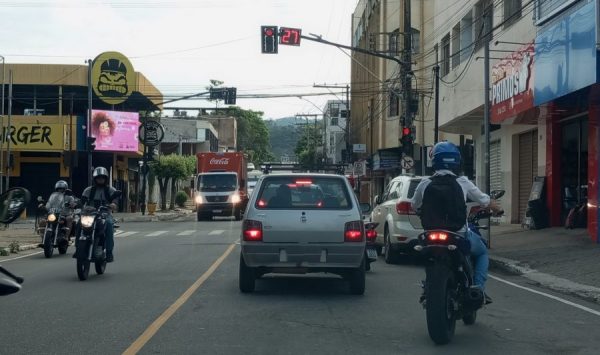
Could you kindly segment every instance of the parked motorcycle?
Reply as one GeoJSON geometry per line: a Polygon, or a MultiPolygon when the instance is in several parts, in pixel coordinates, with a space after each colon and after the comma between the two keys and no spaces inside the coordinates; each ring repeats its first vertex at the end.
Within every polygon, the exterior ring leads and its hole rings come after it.
{"type": "MultiPolygon", "coordinates": [[[[0,195],[0,223],[5,224],[9,224],[18,218],[26,208],[30,200],[30,195],[29,191],[23,188],[13,188],[0,195]]],[[[21,285],[24,281],[24,279],[13,274],[4,268],[0,266],[0,273],[6,276],[8,278],[0,277],[0,296],[6,296],[17,292],[21,289],[21,285]]]]}
{"type": "MultiPolygon", "coordinates": [[[[66,254],[69,244],[71,230],[67,223],[68,219],[73,219],[72,205],[68,202],[65,202],[62,194],[52,194],[49,199],[45,227],[42,242],[40,246],[44,248],[44,254],[46,258],[51,258],[54,252],[54,248],[58,248],[59,254],[63,255],[66,254]]],[[[72,190],[66,190],[64,196],[72,196],[72,190]]]]}
{"type": "MultiPolygon", "coordinates": [[[[77,211],[75,219],[78,227],[78,231],[75,244],[76,250],[74,257],[76,258],[76,265],[78,278],[82,281],[87,280],[91,263],[93,262],[95,266],[95,270],[98,275],[104,274],[107,265],[104,240],[106,227],[106,220],[110,212],[110,207],[106,206],[101,206],[97,209],[93,207],[89,206],[77,211]]],[[[109,199],[111,201],[120,197],[122,192],[117,190],[109,199]]]]}
{"type": "MultiPolygon", "coordinates": [[[[461,319],[465,325],[471,325],[475,323],[478,309],[484,305],[484,294],[479,288],[473,287],[474,262],[470,256],[470,242],[463,234],[444,230],[429,230],[419,235],[419,242],[414,248],[426,261],[426,279],[424,283],[424,293],[421,297],[421,302],[426,311],[427,326],[430,337],[438,345],[449,343],[454,336],[456,320],[461,319]]],[[[469,215],[468,220],[468,227],[470,231],[480,235],[479,230],[490,227],[478,225],[480,220],[491,216],[489,209],[481,209],[469,215]]],[[[498,199],[505,194],[503,189],[490,193],[492,199],[498,199]]]]}
{"type": "Polygon", "coordinates": [[[365,253],[365,258],[366,262],[365,267],[366,267],[366,271],[370,271],[371,267],[370,264],[378,259],[378,254],[376,248],[375,242],[377,237],[377,233],[376,228],[379,224],[374,222],[369,222],[365,224],[366,244],[365,253]]]}

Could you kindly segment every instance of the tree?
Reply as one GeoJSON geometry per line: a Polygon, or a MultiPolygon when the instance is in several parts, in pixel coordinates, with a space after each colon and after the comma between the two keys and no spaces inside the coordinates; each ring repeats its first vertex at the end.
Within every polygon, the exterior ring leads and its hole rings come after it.
{"type": "Polygon", "coordinates": [[[324,157],[323,153],[317,150],[318,147],[322,146],[321,142],[322,138],[321,130],[319,127],[315,127],[311,125],[304,126],[304,128],[301,136],[297,143],[296,147],[294,151],[300,164],[307,169],[316,169],[321,165],[324,157]]]}
{"type": "MultiPolygon", "coordinates": [[[[177,181],[187,178],[193,173],[195,166],[195,157],[185,157],[173,154],[174,155],[161,156],[158,160],[151,163],[150,166],[151,170],[158,180],[161,198],[161,209],[166,211],[167,205],[167,188],[170,180],[172,184],[172,192],[174,186],[176,186],[177,181]],[[191,162],[193,158],[194,163],[191,162]],[[192,165],[194,168],[190,169],[192,165]]],[[[175,193],[172,193],[171,204],[170,208],[173,209],[174,205],[175,193]]]]}
{"type": "Polygon", "coordinates": [[[249,160],[256,165],[258,165],[266,161],[270,161],[274,158],[270,148],[269,131],[263,119],[263,112],[243,109],[237,106],[229,107],[228,113],[237,119],[237,151],[243,151],[249,155],[249,160]]]}

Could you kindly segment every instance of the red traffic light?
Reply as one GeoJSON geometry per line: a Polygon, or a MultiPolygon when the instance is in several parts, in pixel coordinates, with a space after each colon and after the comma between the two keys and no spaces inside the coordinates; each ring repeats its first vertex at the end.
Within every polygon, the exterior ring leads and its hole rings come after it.
{"type": "Polygon", "coordinates": [[[402,131],[402,135],[405,136],[407,136],[411,134],[411,129],[408,127],[404,127],[402,131]]]}
{"type": "Polygon", "coordinates": [[[265,30],[265,34],[268,36],[273,36],[274,32],[272,28],[268,28],[265,30]]]}

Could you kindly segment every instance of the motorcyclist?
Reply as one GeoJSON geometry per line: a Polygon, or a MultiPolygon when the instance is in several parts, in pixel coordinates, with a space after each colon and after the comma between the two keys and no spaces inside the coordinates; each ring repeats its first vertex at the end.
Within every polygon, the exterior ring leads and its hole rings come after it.
{"type": "MultiPolygon", "coordinates": [[[[433,176],[440,175],[449,175],[456,176],[456,180],[462,189],[464,195],[465,201],[469,200],[477,203],[484,208],[489,208],[495,213],[499,213],[502,211],[497,203],[464,176],[458,176],[461,162],[461,155],[459,149],[452,143],[444,141],[436,144],[433,149],[433,167],[435,171],[433,176]]],[[[486,303],[491,303],[491,299],[485,292],[485,284],[487,277],[489,262],[487,247],[481,236],[471,231],[467,227],[467,222],[465,219],[465,224],[458,232],[466,233],[466,236],[470,243],[470,248],[471,256],[475,258],[474,273],[474,286],[480,288],[484,293],[486,303]]],[[[415,191],[412,201],[412,206],[415,211],[419,211],[423,205],[423,198],[426,191],[427,187],[431,182],[431,178],[424,178],[420,182],[415,191]]]]}
{"type": "MultiPolygon", "coordinates": [[[[65,205],[68,204],[68,207],[73,208],[77,205],[74,197],[64,193],[68,190],[68,184],[65,180],[60,180],[55,183],[54,192],[50,196],[46,204],[45,205],[41,204],[38,206],[41,210],[48,211],[52,208],[56,208],[61,209],[65,208],[65,205]]],[[[70,213],[65,216],[65,223],[67,228],[69,232],[65,237],[70,240],[70,236],[73,235],[73,217],[70,213]]]]}
{"type": "MultiPolygon", "coordinates": [[[[93,185],[86,188],[82,195],[82,202],[84,207],[89,206],[96,208],[103,206],[109,206],[111,211],[115,211],[117,207],[117,199],[110,201],[110,198],[116,190],[108,185],[109,176],[106,168],[102,167],[97,167],[93,172],[93,185]]],[[[114,262],[113,250],[114,248],[114,220],[111,212],[109,211],[105,221],[106,225],[105,234],[106,262],[114,262]]]]}

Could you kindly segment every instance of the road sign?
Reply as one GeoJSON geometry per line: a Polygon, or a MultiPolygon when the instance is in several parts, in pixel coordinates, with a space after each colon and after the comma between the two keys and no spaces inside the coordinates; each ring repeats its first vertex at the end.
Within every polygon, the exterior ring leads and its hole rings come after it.
{"type": "Polygon", "coordinates": [[[433,159],[433,146],[428,146],[426,147],[427,163],[427,167],[432,167],[433,159]]]}
{"type": "Polygon", "coordinates": [[[144,124],[140,126],[139,131],[139,140],[144,144],[151,147],[156,146],[160,144],[164,138],[165,133],[164,128],[159,122],[152,120],[146,120],[144,124]]]}
{"type": "Polygon", "coordinates": [[[366,153],[366,144],[353,144],[353,152],[356,153],[366,153]]]}
{"type": "Polygon", "coordinates": [[[413,168],[414,166],[414,160],[412,157],[408,156],[403,156],[401,161],[401,165],[403,169],[409,170],[413,168]]]}
{"type": "Polygon", "coordinates": [[[354,174],[359,176],[363,176],[366,175],[366,165],[364,161],[356,161],[358,162],[354,162],[354,174]]]}

